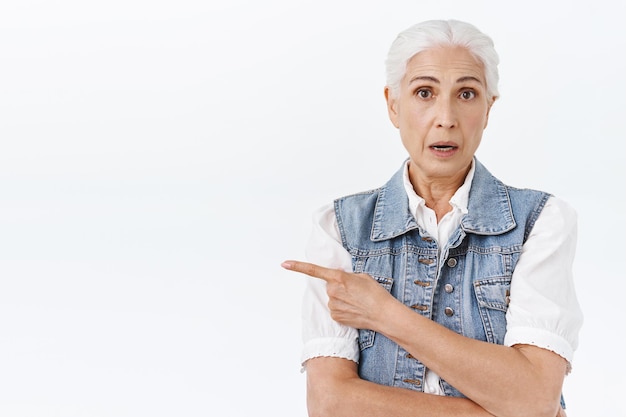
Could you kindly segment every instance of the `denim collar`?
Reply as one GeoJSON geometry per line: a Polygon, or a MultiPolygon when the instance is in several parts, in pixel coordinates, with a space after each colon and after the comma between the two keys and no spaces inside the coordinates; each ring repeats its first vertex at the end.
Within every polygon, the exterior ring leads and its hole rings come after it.
{"type": "MultiPolygon", "coordinates": [[[[475,158],[475,172],[469,195],[468,212],[461,221],[461,227],[465,232],[486,235],[494,235],[501,234],[514,228],[516,224],[513,217],[511,203],[506,186],[496,178],[475,158]]],[[[371,241],[380,241],[395,238],[419,227],[409,209],[408,199],[403,184],[403,171],[405,167],[403,162],[401,169],[380,189],[374,213],[371,234],[371,241]]]]}

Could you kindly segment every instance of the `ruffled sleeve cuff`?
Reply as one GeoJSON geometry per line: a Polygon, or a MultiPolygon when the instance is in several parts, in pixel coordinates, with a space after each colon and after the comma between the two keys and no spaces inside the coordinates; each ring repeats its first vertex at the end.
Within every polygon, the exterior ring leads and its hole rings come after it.
{"type": "Polygon", "coordinates": [[[357,340],[355,339],[339,337],[322,337],[309,340],[304,344],[301,356],[302,372],[305,372],[305,363],[310,359],[318,357],[336,357],[350,360],[358,363],[359,359],[359,352],[357,340]]]}
{"type": "Polygon", "coordinates": [[[573,360],[574,350],[575,350],[565,338],[547,330],[529,327],[514,327],[507,330],[503,344],[506,346],[512,346],[518,344],[523,344],[535,346],[552,351],[568,361],[568,373],[570,372],[573,360]]]}

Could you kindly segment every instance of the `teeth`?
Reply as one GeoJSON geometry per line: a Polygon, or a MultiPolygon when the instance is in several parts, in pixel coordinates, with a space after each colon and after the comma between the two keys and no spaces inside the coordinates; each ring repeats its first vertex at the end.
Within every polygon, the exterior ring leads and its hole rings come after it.
{"type": "Polygon", "coordinates": [[[453,146],[434,146],[432,147],[438,150],[450,150],[454,148],[453,146]]]}

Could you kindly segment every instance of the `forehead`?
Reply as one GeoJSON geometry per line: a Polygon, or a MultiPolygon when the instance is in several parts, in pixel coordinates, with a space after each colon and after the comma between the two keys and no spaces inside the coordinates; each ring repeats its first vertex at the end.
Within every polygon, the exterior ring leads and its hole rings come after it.
{"type": "Polygon", "coordinates": [[[484,65],[465,48],[460,46],[442,46],[428,49],[422,51],[413,56],[407,63],[405,78],[409,80],[417,76],[433,76],[438,78],[447,75],[458,77],[473,77],[485,82],[485,76],[484,65]]]}

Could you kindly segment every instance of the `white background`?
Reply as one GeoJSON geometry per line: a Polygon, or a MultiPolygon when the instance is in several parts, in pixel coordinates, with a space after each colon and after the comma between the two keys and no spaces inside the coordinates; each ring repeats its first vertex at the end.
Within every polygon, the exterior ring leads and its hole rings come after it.
{"type": "Polygon", "coordinates": [[[570,417],[626,416],[623,347],[624,272],[623,255],[624,172],[625,8],[621,1],[451,1],[443,2],[286,1],[112,0],[106,1],[52,0],[0,1],[0,416],[53,416],[305,416],[304,375],[299,372],[301,278],[278,267],[282,259],[302,258],[312,210],[338,196],[382,185],[405,158],[396,132],[387,119],[383,98],[385,52],[397,33],[416,22],[436,17],[468,20],[493,37],[501,57],[501,100],[495,104],[478,156],[494,174],[512,185],[539,188],[566,198],[579,212],[579,249],[575,269],[580,302],[587,316],[573,368],[564,388],[570,417]]]}

